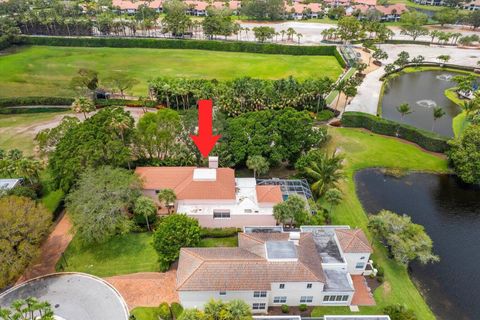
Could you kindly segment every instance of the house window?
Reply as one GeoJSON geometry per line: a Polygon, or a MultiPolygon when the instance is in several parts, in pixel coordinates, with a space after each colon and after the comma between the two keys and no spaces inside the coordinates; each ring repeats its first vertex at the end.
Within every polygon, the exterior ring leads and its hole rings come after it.
{"type": "Polygon", "coordinates": [[[349,297],[348,295],[344,295],[343,297],[342,295],[342,301],[348,301],[349,297]]]}
{"type": "Polygon", "coordinates": [[[336,297],[336,296],[333,295],[329,297],[329,301],[335,301],[336,297]]]}
{"type": "Polygon", "coordinates": [[[244,209],[244,213],[252,213],[252,209],[244,209]]]}
{"type": "Polygon", "coordinates": [[[312,284],[310,283],[307,284],[307,289],[311,289],[312,288],[312,284]]]}
{"type": "Polygon", "coordinates": [[[265,291],[254,291],[254,297],[257,298],[261,297],[265,297],[267,296],[267,292],[265,291]]]}
{"type": "Polygon", "coordinates": [[[285,284],[280,284],[279,287],[280,289],[284,289],[285,288],[285,284]]]}
{"type": "Polygon", "coordinates": [[[363,256],[359,259],[362,260],[366,259],[365,258],[365,256],[363,256]]]}
{"type": "Polygon", "coordinates": [[[365,263],[361,262],[357,262],[359,263],[356,263],[356,267],[354,268],[359,269],[363,269],[365,267],[365,263]]]}
{"type": "Polygon", "coordinates": [[[254,310],[264,310],[266,306],[266,304],[264,303],[253,303],[252,308],[254,310]]]}
{"type": "Polygon", "coordinates": [[[230,218],[230,211],[228,210],[214,210],[213,213],[213,218],[216,219],[226,219],[230,218]]]}
{"type": "Polygon", "coordinates": [[[286,303],[287,299],[287,297],[285,296],[277,296],[276,298],[275,296],[273,302],[276,303],[286,303]]]}
{"type": "Polygon", "coordinates": [[[329,296],[327,295],[323,297],[323,301],[329,301],[329,296]]]}
{"type": "Polygon", "coordinates": [[[338,295],[337,297],[336,295],[336,301],[342,301],[342,296],[338,295]]]}
{"type": "Polygon", "coordinates": [[[300,303],[309,303],[313,302],[313,296],[301,296],[300,301],[300,303]]]}
{"type": "Polygon", "coordinates": [[[220,290],[219,295],[226,295],[226,291],[221,291],[220,290]]]}

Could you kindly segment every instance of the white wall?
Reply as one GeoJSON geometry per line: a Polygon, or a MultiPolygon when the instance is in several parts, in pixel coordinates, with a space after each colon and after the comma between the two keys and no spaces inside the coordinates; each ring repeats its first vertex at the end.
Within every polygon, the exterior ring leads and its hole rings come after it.
{"type": "Polygon", "coordinates": [[[324,284],[320,282],[277,282],[271,284],[271,290],[269,298],[269,306],[281,306],[282,304],[286,304],[290,306],[297,306],[301,304],[300,300],[301,296],[313,296],[313,301],[310,303],[306,303],[304,304],[315,306],[321,305],[322,298],[322,293],[324,284]],[[286,303],[273,303],[275,296],[286,296],[287,300],[286,303]],[[307,290],[307,284],[312,283],[312,288],[307,290]],[[284,289],[280,289],[280,283],[285,285],[284,289]]]}
{"type": "Polygon", "coordinates": [[[346,260],[347,264],[347,269],[350,274],[355,275],[360,275],[364,272],[370,256],[370,253],[344,253],[344,256],[346,260]],[[363,268],[359,269],[355,268],[357,263],[364,263],[364,264],[363,268]]]}

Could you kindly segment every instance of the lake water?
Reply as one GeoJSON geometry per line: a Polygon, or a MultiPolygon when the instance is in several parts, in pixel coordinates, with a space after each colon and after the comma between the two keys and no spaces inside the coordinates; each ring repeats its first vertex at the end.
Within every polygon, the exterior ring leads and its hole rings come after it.
{"type": "Polygon", "coordinates": [[[449,88],[453,87],[457,84],[450,79],[459,73],[439,71],[426,71],[402,74],[395,78],[390,80],[385,90],[382,102],[382,117],[391,120],[402,122],[426,130],[432,130],[433,122],[433,107],[442,107],[446,114],[441,118],[436,121],[434,131],[442,135],[449,137],[453,137],[452,119],[461,112],[460,108],[445,96],[444,91],[449,88]],[[401,103],[408,103],[413,112],[402,119],[401,115],[396,109],[401,103]]]}
{"type": "Polygon", "coordinates": [[[370,213],[376,213],[382,209],[387,209],[400,214],[406,214],[412,217],[413,222],[423,225],[434,242],[434,252],[442,258],[440,262],[423,266],[418,263],[411,264],[411,274],[414,280],[419,283],[428,303],[439,319],[454,320],[480,320],[480,189],[462,184],[455,176],[415,173],[398,178],[384,174],[381,170],[369,169],[358,172],[355,177],[357,193],[366,211],[370,213]]]}

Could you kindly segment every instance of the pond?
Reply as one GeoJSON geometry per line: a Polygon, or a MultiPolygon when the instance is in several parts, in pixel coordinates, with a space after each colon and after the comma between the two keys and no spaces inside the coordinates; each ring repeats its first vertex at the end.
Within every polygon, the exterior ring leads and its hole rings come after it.
{"type": "Polygon", "coordinates": [[[451,78],[459,73],[437,70],[435,71],[425,71],[401,74],[393,79],[389,80],[389,85],[385,87],[384,95],[382,101],[382,117],[390,120],[402,122],[422,129],[431,130],[434,125],[434,131],[442,135],[449,137],[453,136],[452,122],[453,118],[461,112],[460,108],[445,96],[444,91],[449,88],[453,87],[457,84],[451,78]],[[402,118],[401,114],[396,109],[401,103],[408,103],[414,113],[409,114],[402,118]],[[445,111],[445,115],[434,123],[433,112],[433,107],[441,107],[445,111]]]}
{"type": "Polygon", "coordinates": [[[357,193],[362,204],[367,212],[376,213],[382,209],[387,209],[400,214],[408,214],[414,222],[423,225],[433,241],[435,253],[440,256],[440,262],[423,266],[418,263],[411,264],[411,274],[413,278],[419,285],[426,298],[427,302],[440,320],[468,320],[479,319],[480,311],[480,275],[479,271],[480,257],[480,188],[464,185],[455,176],[420,173],[414,173],[398,178],[388,175],[377,169],[367,169],[357,173],[355,177],[357,193]]]}

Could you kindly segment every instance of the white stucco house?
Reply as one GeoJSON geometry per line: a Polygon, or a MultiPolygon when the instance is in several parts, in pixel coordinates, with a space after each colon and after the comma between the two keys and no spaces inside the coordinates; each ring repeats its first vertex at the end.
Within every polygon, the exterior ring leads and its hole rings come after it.
{"type": "Polygon", "coordinates": [[[238,248],[182,248],[177,271],[176,288],[182,305],[186,308],[200,308],[212,298],[225,300],[242,299],[250,305],[254,313],[266,313],[269,307],[285,305],[296,306],[303,304],[314,306],[350,306],[356,289],[352,280],[352,276],[363,274],[372,249],[364,233],[358,229],[351,229],[347,226],[306,226],[295,232],[286,232],[280,227],[245,227],[243,232],[238,235],[238,248]]]}
{"type": "Polygon", "coordinates": [[[137,167],[135,172],[143,179],[144,193],[157,201],[157,193],[163,189],[171,189],[175,192],[177,199],[175,206],[176,212],[186,214],[197,219],[201,226],[210,228],[217,227],[236,227],[240,228],[246,225],[271,226],[276,222],[273,216],[273,206],[283,201],[281,188],[277,185],[257,185],[256,178],[235,178],[235,170],[228,168],[217,168],[218,158],[212,158],[208,168],[186,167],[137,167]]]}

